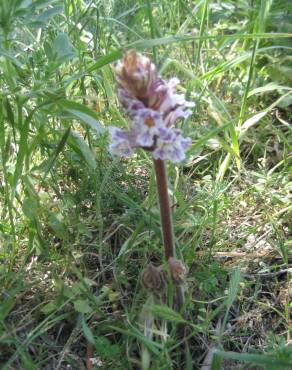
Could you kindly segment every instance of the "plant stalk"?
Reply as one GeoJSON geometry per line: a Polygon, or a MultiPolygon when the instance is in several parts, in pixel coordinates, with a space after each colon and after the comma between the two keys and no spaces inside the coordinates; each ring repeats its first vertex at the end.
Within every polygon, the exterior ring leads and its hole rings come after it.
{"type": "Polygon", "coordinates": [[[175,257],[175,249],[173,233],[173,229],[171,212],[168,193],[167,175],[165,163],[162,159],[154,160],[154,164],[156,176],[157,190],[159,199],[161,222],[161,224],[166,262],[171,257],[175,257]]]}
{"type": "MultiPolygon", "coordinates": [[[[156,176],[157,189],[159,200],[162,233],[163,237],[163,241],[166,261],[168,261],[170,257],[175,257],[175,250],[174,237],[171,212],[168,193],[168,187],[166,166],[164,161],[159,159],[157,160],[154,159],[154,164],[156,176]]],[[[177,309],[180,311],[184,305],[185,299],[184,292],[184,288],[183,284],[176,284],[176,299],[177,309]]]]}

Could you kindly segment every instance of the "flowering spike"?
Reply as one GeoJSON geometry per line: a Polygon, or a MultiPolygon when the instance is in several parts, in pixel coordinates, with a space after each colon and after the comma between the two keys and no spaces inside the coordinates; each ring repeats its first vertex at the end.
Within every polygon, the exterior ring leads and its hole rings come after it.
{"type": "Polygon", "coordinates": [[[176,88],[179,83],[178,78],[172,78],[167,82],[158,76],[156,67],[149,58],[136,53],[133,49],[125,55],[122,62],[118,63],[115,69],[116,78],[118,85],[118,96],[122,105],[126,110],[131,120],[131,126],[129,131],[122,130],[115,128],[110,128],[111,139],[110,150],[113,154],[120,156],[132,156],[134,147],[141,147],[152,152],[154,159],[168,159],[175,163],[177,163],[185,159],[185,152],[192,140],[182,137],[181,131],[172,127],[178,119],[186,119],[192,112],[188,109],[195,104],[186,101],[184,95],[176,93],[176,88]]]}

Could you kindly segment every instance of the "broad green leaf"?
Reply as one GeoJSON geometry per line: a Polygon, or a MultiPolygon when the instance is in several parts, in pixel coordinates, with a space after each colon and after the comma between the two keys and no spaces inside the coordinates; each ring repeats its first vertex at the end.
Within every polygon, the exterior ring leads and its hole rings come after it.
{"type": "Polygon", "coordinates": [[[57,6],[53,7],[44,11],[44,12],[37,17],[36,21],[42,22],[47,21],[53,17],[54,16],[63,12],[63,6],[57,6]]]}
{"type": "Polygon", "coordinates": [[[97,165],[96,161],[88,145],[84,139],[76,132],[71,132],[70,138],[69,140],[69,144],[73,150],[74,150],[81,155],[91,170],[95,170],[97,165]]]}
{"type": "Polygon", "coordinates": [[[86,300],[83,300],[79,299],[74,302],[74,307],[76,311],[80,313],[85,314],[92,312],[92,309],[86,300]]]}
{"type": "Polygon", "coordinates": [[[71,42],[67,34],[63,33],[60,33],[56,38],[54,41],[53,46],[53,52],[55,52],[56,53],[58,58],[62,58],[63,62],[65,60],[72,59],[75,55],[71,42]]]}
{"type": "Polygon", "coordinates": [[[41,312],[43,312],[45,314],[49,314],[56,310],[58,308],[58,304],[57,306],[56,302],[52,301],[53,302],[50,302],[41,308],[41,312]]]}
{"type": "Polygon", "coordinates": [[[31,196],[32,197],[26,197],[23,202],[22,209],[25,216],[32,220],[33,220],[37,217],[38,203],[35,197],[31,196]]]}
{"type": "Polygon", "coordinates": [[[19,60],[17,59],[9,53],[1,48],[0,49],[0,56],[3,56],[8,59],[16,66],[20,68],[24,67],[23,66],[19,60]]]}
{"type": "Polygon", "coordinates": [[[79,119],[83,122],[89,125],[93,130],[99,134],[102,134],[104,131],[104,127],[98,122],[96,114],[91,110],[84,105],[81,104],[76,102],[65,100],[63,100],[59,102],[59,104],[60,108],[64,111],[69,113],[75,118],[79,119]]]}
{"type": "Polygon", "coordinates": [[[51,213],[49,216],[49,225],[53,230],[56,235],[61,239],[63,239],[66,237],[67,233],[67,228],[65,224],[61,221],[59,220],[57,216],[51,213]]]}

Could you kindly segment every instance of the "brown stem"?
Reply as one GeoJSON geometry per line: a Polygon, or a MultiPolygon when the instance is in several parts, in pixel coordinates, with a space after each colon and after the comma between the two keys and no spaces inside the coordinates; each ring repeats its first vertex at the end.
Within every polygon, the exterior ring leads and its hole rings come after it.
{"type": "MultiPolygon", "coordinates": [[[[159,200],[162,230],[166,261],[168,261],[170,257],[175,257],[175,248],[173,232],[172,218],[170,206],[169,201],[168,190],[167,175],[165,163],[164,161],[159,159],[157,160],[154,159],[154,164],[156,176],[157,189],[159,200]]],[[[184,301],[184,288],[182,284],[178,284],[176,287],[176,302],[179,310],[183,307],[184,301]]]]}
{"type": "Polygon", "coordinates": [[[86,352],[86,369],[89,370],[93,370],[93,366],[92,359],[94,356],[94,349],[92,344],[88,342],[87,341],[86,352]]]}
{"type": "Polygon", "coordinates": [[[154,159],[154,163],[155,171],[156,175],[157,189],[159,200],[161,220],[163,239],[165,251],[165,255],[167,262],[170,257],[175,257],[175,250],[173,234],[173,230],[171,212],[170,208],[168,192],[167,175],[166,171],[165,162],[159,159],[157,160],[154,159]]]}

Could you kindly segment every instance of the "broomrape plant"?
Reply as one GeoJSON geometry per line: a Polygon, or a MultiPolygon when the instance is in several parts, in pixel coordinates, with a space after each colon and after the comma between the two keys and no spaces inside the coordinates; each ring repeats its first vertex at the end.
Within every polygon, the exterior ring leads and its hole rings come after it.
{"type": "MultiPolygon", "coordinates": [[[[174,127],[176,121],[189,117],[194,104],[185,100],[185,95],[175,92],[179,81],[176,77],[166,81],[158,75],[155,64],[147,57],[137,54],[135,50],[131,50],[115,68],[115,73],[118,86],[118,94],[120,102],[125,109],[131,122],[129,130],[123,130],[116,127],[110,127],[111,143],[109,148],[112,154],[122,157],[131,157],[134,153],[134,149],[139,147],[152,153],[157,183],[157,189],[160,206],[161,221],[166,259],[168,263],[172,279],[177,286],[177,301],[179,308],[183,302],[182,286],[186,269],[180,260],[175,259],[175,252],[171,214],[168,195],[167,176],[165,164],[165,160],[169,160],[174,163],[179,163],[185,159],[187,149],[191,143],[191,139],[183,136],[181,130],[174,127]]],[[[144,272],[143,277],[144,285],[150,289],[161,286],[161,282],[165,281],[163,269],[149,265],[144,272]]]]}

